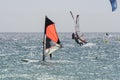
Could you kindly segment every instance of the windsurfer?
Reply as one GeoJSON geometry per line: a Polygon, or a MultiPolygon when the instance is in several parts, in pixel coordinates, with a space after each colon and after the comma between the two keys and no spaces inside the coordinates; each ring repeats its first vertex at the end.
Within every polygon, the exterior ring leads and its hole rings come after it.
{"type": "Polygon", "coordinates": [[[105,33],[105,38],[108,39],[112,36],[108,33],[105,33]]]}
{"type": "Polygon", "coordinates": [[[80,43],[80,46],[87,43],[86,41],[82,39],[76,34],[72,33],[72,39],[74,39],[79,45],[80,43]]]}
{"type": "Polygon", "coordinates": [[[106,36],[109,36],[108,32],[107,34],[106,32],[106,36]]]}
{"type": "Polygon", "coordinates": [[[108,43],[109,41],[110,35],[107,33],[105,33],[104,39],[105,43],[108,43]]]}

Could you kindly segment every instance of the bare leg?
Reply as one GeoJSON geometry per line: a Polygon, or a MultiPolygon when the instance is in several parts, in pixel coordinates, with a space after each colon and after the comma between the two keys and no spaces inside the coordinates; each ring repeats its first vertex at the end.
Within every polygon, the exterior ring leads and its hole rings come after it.
{"type": "Polygon", "coordinates": [[[52,60],[52,54],[50,54],[50,60],[52,60]]]}

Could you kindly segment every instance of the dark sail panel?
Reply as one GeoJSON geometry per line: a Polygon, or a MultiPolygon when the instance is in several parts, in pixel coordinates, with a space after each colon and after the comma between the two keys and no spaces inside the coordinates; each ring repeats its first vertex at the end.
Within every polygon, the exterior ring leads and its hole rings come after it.
{"type": "Polygon", "coordinates": [[[51,42],[50,44],[51,41],[47,36],[46,41],[46,49],[51,47],[51,42]]]}

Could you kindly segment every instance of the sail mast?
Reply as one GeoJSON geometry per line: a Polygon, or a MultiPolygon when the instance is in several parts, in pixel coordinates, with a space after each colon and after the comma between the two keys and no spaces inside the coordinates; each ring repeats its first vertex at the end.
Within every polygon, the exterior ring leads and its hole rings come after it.
{"type": "MultiPolygon", "coordinates": [[[[44,31],[43,40],[43,61],[45,61],[45,54],[46,42],[46,34],[45,36],[46,29],[44,27],[44,31]]],[[[46,17],[48,16],[45,16],[45,26],[46,24],[46,17]]]]}
{"type": "Polygon", "coordinates": [[[74,21],[75,27],[75,33],[76,31],[76,22],[73,15],[72,11],[70,11],[70,13],[74,21]]]}
{"type": "Polygon", "coordinates": [[[43,61],[45,61],[45,43],[46,45],[45,40],[45,35],[44,33],[43,42],[43,61]]]}
{"type": "Polygon", "coordinates": [[[80,32],[79,29],[79,15],[76,15],[76,20],[74,17],[72,11],[70,11],[70,13],[74,21],[75,27],[75,33],[80,32]]]}

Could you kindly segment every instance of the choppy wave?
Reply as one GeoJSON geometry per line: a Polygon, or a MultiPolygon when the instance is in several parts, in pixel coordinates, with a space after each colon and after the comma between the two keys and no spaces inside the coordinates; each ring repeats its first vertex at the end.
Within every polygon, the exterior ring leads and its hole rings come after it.
{"type": "Polygon", "coordinates": [[[80,46],[74,42],[75,41],[71,39],[71,33],[61,33],[59,34],[61,42],[63,46],[63,48],[53,53],[53,58],[54,59],[50,60],[48,55],[48,57],[46,57],[46,62],[43,63],[42,58],[43,47],[42,46],[43,34],[41,33],[0,33],[0,61],[0,72],[0,79],[3,80],[119,80],[120,78],[120,40],[119,42],[120,33],[111,33],[112,36],[110,38],[108,43],[104,43],[104,39],[103,37],[104,33],[85,33],[86,40],[90,43],[89,45],[85,46],[80,46]]]}

